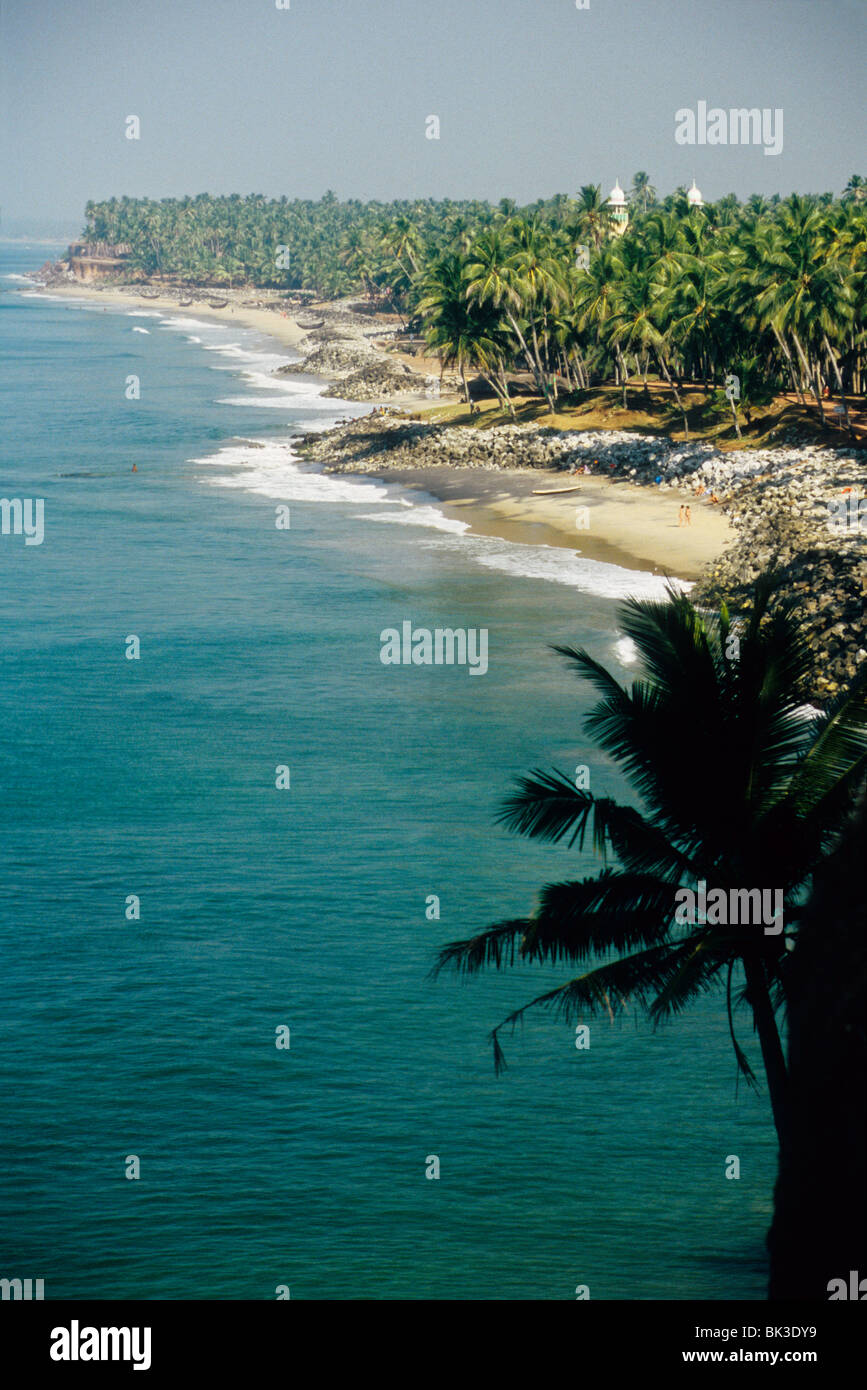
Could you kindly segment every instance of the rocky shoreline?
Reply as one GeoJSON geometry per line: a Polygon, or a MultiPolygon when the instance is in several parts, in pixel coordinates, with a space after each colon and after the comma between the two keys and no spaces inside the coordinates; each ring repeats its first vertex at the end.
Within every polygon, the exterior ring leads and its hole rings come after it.
{"type": "Polygon", "coordinates": [[[304,336],[297,347],[304,359],[278,370],[285,375],[310,374],[327,378],[329,383],[322,395],[354,402],[397,400],[440,399],[442,389],[451,391],[458,385],[451,374],[441,381],[440,374],[420,372],[388,351],[398,336],[398,315],[385,315],[356,297],[321,304],[310,291],[288,294],[284,291],[166,284],[156,280],[124,280],[114,276],[80,281],[70,268],[69,259],[46,263],[34,277],[44,288],[81,289],[85,294],[98,294],[108,290],[147,300],[171,301],[181,309],[206,311],[218,307],[260,311],[292,317],[304,336]]]}
{"type": "MultiPolygon", "coordinates": [[[[437,468],[580,471],[697,500],[715,498],[735,529],[735,541],[705,571],[696,592],[708,602],[722,595],[744,611],[749,607],[751,588],[759,572],[775,559],[783,591],[800,609],[815,659],[807,697],[826,704],[859,672],[867,657],[867,500],[859,516],[858,503],[867,493],[865,448],[819,446],[789,435],[771,447],[720,451],[703,439],[686,443],[624,431],[558,430],[541,425],[504,425],[488,429],[429,423],[390,410],[299,438],[298,453],[334,473],[374,474],[437,468]],[[846,515],[835,522],[828,508],[846,504],[846,515]]],[[[314,304],[310,294],[159,285],[137,282],[104,286],[146,298],[158,293],[184,307],[209,305],[217,295],[237,307],[293,316],[304,336],[296,347],[303,359],[278,369],[280,375],[317,375],[330,383],[322,394],[338,399],[410,405],[456,391],[455,377],[420,373],[393,353],[400,345],[396,316],[384,316],[357,299],[314,304]]],[[[60,263],[42,268],[42,283],[69,286],[69,271],[60,263]]],[[[88,284],[81,289],[100,292],[101,285],[88,284]]]]}
{"type": "Polygon", "coordinates": [[[704,440],[686,443],[618,431],[560,431],[536,425],[504,426],[489,430],[425,423],[392,414],[361,419],[299,440],[299,453],[334,473],[386,475],[389,470],[424,470],[445,466],[459,468],[582,471],[644,487],[670,490],[688,500],[717,498],[736,531],[734,543],[706,571],[696,591],[706,601],[723,594],[739,609],[748,610],[751,588],[759,572],[775,559],[783,593],[797,603],[815,659],[807,697],[826,704],[856,675],[867,658],[867,500],[858,516],[858,500],[867,493],[864,450],[820,446],[790,438],[776,447],[722,452],[704,440]]]}

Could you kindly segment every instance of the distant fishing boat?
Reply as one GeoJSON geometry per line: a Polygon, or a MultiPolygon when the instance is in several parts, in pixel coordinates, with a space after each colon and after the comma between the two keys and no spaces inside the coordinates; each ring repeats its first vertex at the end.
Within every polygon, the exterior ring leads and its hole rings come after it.
{"type": "Polygon", "coordinates": [[[223,299],[221,300],[216,300],[208,301],[209,307],[216,309],[221,309],[226,307],[228,303],[228,299],[223,299]]]}

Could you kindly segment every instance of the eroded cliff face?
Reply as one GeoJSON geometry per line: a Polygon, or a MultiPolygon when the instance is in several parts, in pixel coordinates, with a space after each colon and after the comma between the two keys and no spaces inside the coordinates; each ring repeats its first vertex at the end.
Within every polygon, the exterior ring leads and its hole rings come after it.
{"type": "Polygon", "coordinates": [[[88,283],[124,273],[129,268],[129,258],[132,248],[126,243],[114,244],[99,242],[95,243],[76,243],[70,246],[67,258],[69,269],[74,279],[82,283],[88,283]]]}

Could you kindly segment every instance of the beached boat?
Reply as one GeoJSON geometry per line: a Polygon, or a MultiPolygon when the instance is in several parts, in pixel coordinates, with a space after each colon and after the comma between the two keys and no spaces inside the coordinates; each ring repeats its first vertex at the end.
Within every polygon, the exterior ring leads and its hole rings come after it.
{"type": "Polygon", "coordinates": [[[581,490],[581,485],[573,485],[564,488],[548,489],[541,489],[533,490],[532,495],[552,495],[572,492],[581,490]]]}
{"type": "Polygon", "coordinates": [[[308,330],[314,330],[324,327],[324,319],[315,317],[302,313],[296,317],[296,322],[299,327],[308,330]]]}
{"type": "Polygon", "coordinates": [[[140,291],[140,298],[152,300],[159,297],[159,291],[155,289],[144,289],[140,291]]]}
{"type": "Polygon", "coordinates": [[[183,298],[178,301],[180,307],[189,307],[193,304],[193,300],[190,296],[190,298],[183,298]]]}

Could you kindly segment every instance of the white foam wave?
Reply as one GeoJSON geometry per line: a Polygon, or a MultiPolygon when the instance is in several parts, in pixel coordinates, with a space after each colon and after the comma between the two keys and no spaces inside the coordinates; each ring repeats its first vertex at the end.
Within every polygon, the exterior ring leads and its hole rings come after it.
{"type": "Polygon", "coordinates": [[[161,319],[162,315],[159,311],[147,311],[137,310],[135,311],[127,311],[125,316],[129,317],[138,318],[161,319]]]}
{"type": "Polygon", "coordinates": [[[218,399],[216,403],[229,406],[237,407],[291,411],[301,408],[327,411],[333,419],[337,405],[345,409],[350,403],[340,401],[335,398],[324,399],[310,390],[290,396],[281,394],[273,397],[245,396],[235,396],[218,399]]]}
{"type": "Polygon", "coordinates": [[[150,330],[139,326],[134,326],[131,331],[137,333],[149,335],[150,330]]]}
{"type": "MultiPolygon", "coordinates": [[[[666,590],[666,578],[643,571],[634,571],[609,563],[587,558],[565,548],[548,546],[533,546],[490,537],[467,535],[462,542],[471,558],[484,567],[521,577],[540,579],[570,586],[588,594],[615,599],[624,599],[628,597],[664,598],[666,590]]],[[[693,586],[684,583],[680,585],[685,591],[693,586]]]]}
{"type": "Polygon", "coordinates": [[[39,282],[35,280],[30,276],[18,274],[19,273],[5,273],[0,278],[11,281],[29,284],[35,284],[39,282]]]}
{"type": "Polygon", "coordinates": [[[219,449],[215,454],[189,460],[191,462],[233,471],[208,480],[214,486],[239,489],[283,501],[326,502],[347,502],[368,505],[372,502],[383,504],[389,500],[385,486],[371,481],[340,478],[306,469],[299,465],[290,444],[251,440],[237,442],[219,449]]]}
{"type": "MultiPolygon", "coordinates": [[[[232,359],[237,362],[246,362],[255,363],[261,367],[261,372],[249,374],[256,376],[261,376],[265,384],[272,385],[272,380],[268,373],[277,367],[286,365],[289,360],[284,353],[266,350],[261,348],[255,349],[232,343],[224,345],[218,344],[207,347],[208,351],[215,352],[232,359]]],[[[281,384],[278,378],[277,385],[281,384]]]]}
{"type": "Polygon", "coordinates": [[[260,389],[282,392],[288,394],[310,393],[310,384],[309,380],[298,381],[286,376],[274,376],[273,372],[272,361],[276,366],[285,365],[285,359],[274,357],[264,354],[251,354],[246,355],[251,358],[257,357],[262,360],[262,366],[269,366],[270,370],[244,370],[242,374],[243,380],[250,383],[260,389]]]}
{"type": "MultiPolygon", "coordinates": [[[[216,487],[242,490],[281,501],[345,502],[390,509],[359,512],[358,520],[418,527],[443,534],[419,542],[427,547],[455,549],[481,566],[510,575],[559,583],[598,597],[620,599],[630,597],[665,598],[666,577],[591,559],[563,547],[527,545],[493,537],[472,535],[466,522],[446,517],[435,504],[417,504],[391,492],[382,482],[321,473],[300,465],[289,442],[238,440],[207,456],[189,460],[220,471],[205,481],[216,487]]],[[[633,665],[637,655],[631,640],[621,635],[614,648],[621,665],[633,665]]],[[[686,593],[693,585],[676,580],[677,587],[686,593]]],[[[238,403],[250,404],[244,397],[238,403]]]]}
{"type": "Polygon", "coordinates": [[[639,655],[638,649],[632,639],[627,636],[622,636],[614,643],[614,652],[617,659],[621,665],[628,666],[634,665],[637,662],[639,655]]]}
{"type": "Polygon", "coordinates": [[[407,509],[398,512],[366,513],[358,519],[412,526],[421,526],[462,536],[469,528],[469,523],[447,517],[434,506],[419,506],[415,507],[404,499],[398,498],[397,502],[407,509]]]}
{"type": "Polygon", "coordinates": [[[170,316],[156,315],[160,320],[162,325],[174,329],[183,330],[189,328],[200,328],[205,329],[219,327],[210,322],[198,320],[193,317],[179,316],[170,316]]]}

